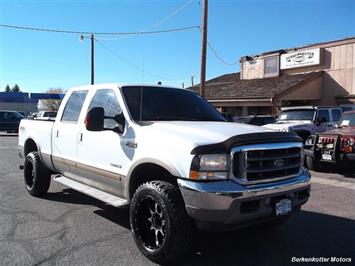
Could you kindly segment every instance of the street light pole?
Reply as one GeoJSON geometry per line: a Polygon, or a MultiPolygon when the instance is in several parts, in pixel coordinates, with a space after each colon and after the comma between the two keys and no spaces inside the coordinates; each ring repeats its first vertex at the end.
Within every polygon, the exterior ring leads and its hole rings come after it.
{"type": "Polygon", "coordinates": [[[204,0],[203,3],[203,18],[202,37],[202,42],[201,61],[201,66],[200,85],[200,95],[204,97],[205,93],[205,89],[206,69],[206,60],[207,40],[207,34],[208,6],[208,0],[204,0]]]}
{"type": "Polygon", "coordinates": [[[91,85],[94,85],[94,41],[95,39],[93,34],[92,33],[90,38],[91,40],[91,85]]]}

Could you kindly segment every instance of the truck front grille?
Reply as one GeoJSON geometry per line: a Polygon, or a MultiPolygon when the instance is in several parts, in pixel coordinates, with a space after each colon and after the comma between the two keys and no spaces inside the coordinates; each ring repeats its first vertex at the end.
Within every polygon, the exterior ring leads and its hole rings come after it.
{"type": "Polygon", "coordinates": [[[232,154],[232,173],[234,178],[244,183],[254,184],[255,183],[269,182],[292,177],[300,173],[302,165],[302,143],[278,143],[276,144],[264,144],[259,147],[256,145],[249,145],[234,148],[232,154]]]}

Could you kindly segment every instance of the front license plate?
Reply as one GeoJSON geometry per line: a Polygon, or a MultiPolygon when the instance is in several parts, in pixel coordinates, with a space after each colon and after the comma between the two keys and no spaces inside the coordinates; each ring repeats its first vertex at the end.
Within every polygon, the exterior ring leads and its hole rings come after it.
{"type": "Polygon", "coordinates": [[[332,160],[332,156],[329,154],[322,154],[322,159],[325,160],[330,160],[328,161],[332,160]]]}
{"type": "Polygon", "coordinates": [[[284,215],[292,211],[292,203],[290,199],[283,199],[276,203],[275,207],[276,211],[276,215],[278,216],[280,215],[284,215]]]}

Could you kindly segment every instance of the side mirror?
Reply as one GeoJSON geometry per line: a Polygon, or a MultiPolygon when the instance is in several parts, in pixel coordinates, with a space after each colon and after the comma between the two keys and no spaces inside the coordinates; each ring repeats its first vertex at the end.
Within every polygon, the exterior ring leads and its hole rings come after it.
{"type": "Polygon", "coordinates": [[[311,135],[306,139],[305,144],[306,145],[313,145],[316,137],[315,135],[311,135]]]}
{"type": "Polygon", "coordinates": [[[337,124],[336,122],[334,126],[337,130],[339,127],[338,122],[337,124]]]}
{"type": "Polygon", "coordinates": [[[91,109],[90,109],[87,114],[85,120],[85,125],[87,130],[90,131],[102,131],[104,128],[104,109],[101,107],[95,107],[91,109]]]}

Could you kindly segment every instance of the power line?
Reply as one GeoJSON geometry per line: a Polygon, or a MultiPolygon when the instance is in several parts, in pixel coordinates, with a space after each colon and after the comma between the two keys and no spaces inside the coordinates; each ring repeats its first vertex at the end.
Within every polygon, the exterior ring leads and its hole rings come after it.
{"type": "Polygon", "coordinates": [[[226,65],[231,66],[235,65],[239,63],[239,60],[236,61],[232,63],[227,62],[219,56],[217,52],[215,50],[210,43],[211,42],[207,42],[207,44],[209,48],[219,61],[226,65]]]}
{"type": "Polygon", "coordinates": [[[155,27],[156,27],[164,22],[168,20],[174,16],[181,11],[191,3],[195,0],[190,0],[188,1],[180,7],[175,10],[170,14],[164,18],[155,23],[149,27],[143,30],[144,31],[148,31],[155,27]]]}
{"type": "Polygon", "coordinates": [[[165,80],[174,81],[183,81],[181,80],[173,79],[158,75],[148,72],[132,63],[116,53],[112,50],[106,46],[100,41],[95,38],[96,42],[100,44],[107,52],[114,56],[123,61],[130,66],[140,72],[157,78],[165,80]]]}
{"type": "Polygon", "coordinates": [[[127,32],[98,32],[80,31],[66,30],[58,29],[38,28],[34,27],[22,26],[4,24],[0,24],[0,27],[7,28],[23,30],[35,31],[46,32],[58,33],[73,34],[81,34],[86,35],[84,34],[105,35],[139,35],[156,34],[174,32],[183,31],[192,29],[200,27],[197,25],[191,26],[178,28],[166,29],[153,31],[149,31],[127,32]]]}
{"type": "MultiPolygon", "coordinates": [[[[235,65],[239,63],[239,60],[236,61],[232,63],[227,62],[220,56],[219,55],[215,49],[213,47],[209,41],[207,41],[207,45],[208,47],[218,60],[222,63],[226,65],[231,66],[235,65]]],[[[202,30],[199,25],[198,28],[202,33],[202,30]]]]}
{"type": "MultiPolygon", "coordinates": [[[[175,10],[167,16],[156,22],[155,23],[139,32],[145,32],[151,30],[151,29],[156,27],[164,22],[168,20],[174,16],[181,11],[191,3],[195,0],[189,0],[181,6],[175,10]]],[[[98,38],[96,39],[105,40],[117,40],[126,39],[132,36],[132,35],[128,36],[112,38],[98,38]]]]}

